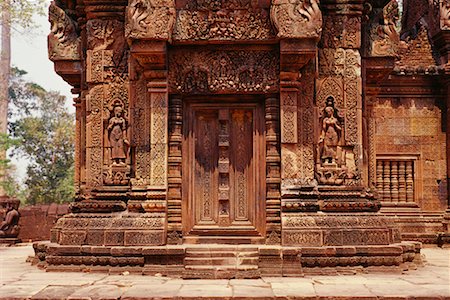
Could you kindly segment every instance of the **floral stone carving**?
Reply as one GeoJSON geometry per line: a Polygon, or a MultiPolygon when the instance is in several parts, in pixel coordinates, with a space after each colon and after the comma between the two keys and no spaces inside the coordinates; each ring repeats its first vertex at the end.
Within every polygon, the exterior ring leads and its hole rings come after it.
{"type": "Polygon", "coordinates": [[[272,0],[271,11],[271,19],[278,31],[278,37],[283,38],[319,38],[322,30],[322,14],[319,7],[319,0],[272,0]]]}
{"type": "Polygon", "coordinates": [[[80,37],[78,36],[76,24],[65,12],[64,10],[59,7],[52,1],[49,7],[49,17],[48,19],[51,25],[51,32],[48,37],[48,53],[50,60],[54,61],[59,60],[80,60],[80,37]]]}

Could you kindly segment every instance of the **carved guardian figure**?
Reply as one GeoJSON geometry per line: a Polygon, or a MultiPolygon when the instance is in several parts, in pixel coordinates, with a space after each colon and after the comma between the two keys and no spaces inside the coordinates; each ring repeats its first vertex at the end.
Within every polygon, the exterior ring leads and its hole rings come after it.
{"type": "Polygon", "coordinates": [[[440,13],[440,26],[442,30],[449,30],[450,28],[450,2],[447,0],[440,0],[440,5],[439,9],[440,13]]]}
{"type": "Polygon", "coordinates": [[[127,8],[127,22],[125,30],[125,33],[128,38],[144,39],[171,40],[172,32],[175,22],[176,13],[174,0],[132,0],[127,8]]]}
{"type": "Polygon", "coordinates": [[[271,7],[271,19],[278,31],[278,37],[283,38],[319,38],[322,30],[322,14],[320,9],[318,0],[273,0],[271,7]]]}
{"type": "Polygon", "coordinates": [[[76,23],[66,14],[64,10],[57,6],[54,1],[50,3],[49,10],[49,21],[51,25],[51,32],[48,37],[48,48],[49,58],[52,60],[80,60],[80,53],[79,49],[80,45],[80,39],[77,33],[76,23]]]}

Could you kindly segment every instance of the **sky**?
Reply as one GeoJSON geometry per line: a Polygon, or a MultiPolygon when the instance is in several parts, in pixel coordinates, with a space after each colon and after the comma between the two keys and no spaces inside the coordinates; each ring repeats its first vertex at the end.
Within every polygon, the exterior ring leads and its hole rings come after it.
{"type": "MultiPolygon", "coordinates": [[[[70,91],[71,87],[54,72],[53,63],[48,59],[47,44],[47,36],[50,30],[50,25],[46,16],[34,16],[36,26],[31,33],[23,32],[20,33],[12,29],[11,50],[11,60],[12,65],[28,72],[26,79],[36,83],[43,87],[44,89],[57,91],[66,96],[67,100],[67,106],[68,110],[73,111],[72,102],[73,97],[70,91]]],[[[12,163],[16,166],[16,175],[20,180],[24,180],[27,163],[25,159],[12,159],[12,163]]],[[[50,5],[50,0],[47,0],[47,5],[50,5]]]]}

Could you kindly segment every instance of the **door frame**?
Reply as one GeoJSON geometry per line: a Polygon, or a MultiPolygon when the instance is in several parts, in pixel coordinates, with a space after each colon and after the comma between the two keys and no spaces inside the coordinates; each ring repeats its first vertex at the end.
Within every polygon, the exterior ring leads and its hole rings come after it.
{"type": "Polygon", "coordinates": [[[241,95],[225,96],[214,95],[210,96],[203,96],[191,97],[183,99],[183,114],[182,169],[182,220],[183,236],[228,236],[232,235],[237,236],[257,236],[264,237],[266,233],[266,144],[264,102],[264,98],[250,95],[241,95]],[[251,108],[255,111],[253,130],[253,179],[256,193],[254,207],[248,207],[253,213],[255,219],[252,226],[229,226],[225,227],[215,226],[195,226],[195,212],[191,213],[194,208],[193,178],[194,174],[195,152],[193,146],[194,141],[192,134],[193,125],[194,120],[192,112],[196,109],[221,108],[251,108]]]}

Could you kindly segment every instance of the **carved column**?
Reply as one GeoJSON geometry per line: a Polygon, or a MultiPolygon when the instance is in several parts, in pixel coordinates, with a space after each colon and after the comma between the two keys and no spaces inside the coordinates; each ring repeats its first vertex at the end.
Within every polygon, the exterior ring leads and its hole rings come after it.
{"type": "Polygon", "coordinates": [[[280,186],[281,182],[280,173],[280,160],[281,162],[279,143],[279,108],[278,99],[274,97],[265,98],[266,141],[266,221],[267,238],[266,243],[271,244],[280,244],[281,222],[281,213],[280,186]]]}
{"type": "Polygon", "coordinates": [[[323,36],[321,41],[322,47],[319,51],[319,77],[317,81],[317,94],[316,98],[317,116],[316,122],[317,128],[316,178],[321,185],[367,185],[363,180],[364,167],[362,159],[363,155],[362,124],[362,96],[361,56],[359,51],[361,46],[361,18],[363,7],[363,1],[330,0],[321,2],[325,12],[323,36]]]}
{"type": "Polygon", "coordinates": [[[442,242],[450,242],[450,169],[450,94],[450,0],[439,0],[440,31],[433,37],[434,44],[438,50],[440,55],[441,63],[445,71],[445,75],[443,79],[444,91],[446,95],[446,126],[447,158],[447,191],[448,207],[444,216],[443,222],[445,234],[442,239],[442,242]]]}
{"type": "Polygon", "coordinates": [[[167,203],[168,225],[168,235],[167,242],[170,244],[177,244],[181,242],[179,234],[182,230],[182,158],[182,142],[183,136],[182,132],[183,118],[183,104],[181,98],[173,96],[169,101],[169,143],[168,166],[168,188],[167,203]]]}
{"type": "Polygon", "coordinates": [[[95,2],[91,2],[85,7],[86,15],[86,24],[85,29],[86,45],[86,79],[87,88],[86,101],[86,192],[84,196],[86,200],[72,205],[72,211],[110,211],[123,210],[127,207],[124,202],[127,198],[130,175],[130,120],[129,97],[128,55],[124,34],[123,10],[125,6],[102,6],[95,2]],[[90,200],[99,200],[102,199],[102,204],[92,204],[90,200]]]}
{"type": "MultiPolygon", "coordinates": [[[[169,142],[169,108],[167,52],[167,42],[170,41],[175,20],[175,1],[171,0],[159,1],[151,5],[141,0],[130,0],[126,10],[126,35],[131,50],[131,54],[135,60],[137,73],[141,81],[139,84],[141,97],[146,100],[134,109],[146,120],[141,134],[141,127],[136,126],[134,134],[143,138],[136,139],[136,177],[132,184],[132,197],[146,200],[142,207],[154,207],[153,211],[164,213],[170,212],[166,217],[170,219],[168,243],[181,243],[181,211],[179,207],[181,203],[180,190],[180,168],[178,164],[181,157],[179,141],[181,132],[176,120],[172,119],[170,133],[171,159],[168,166],[169,142]],[[145,82],[147,91],[146,95],[142,91],[145,82]],[[171,207],[167,211],[167,201],[171,207]]],[[[180,100],[174,99],[171,103],[176,111],[180,106],[180,100]]],[[[181,118],[175,110],[175,119],[181,118]]]]}

